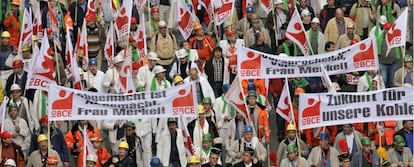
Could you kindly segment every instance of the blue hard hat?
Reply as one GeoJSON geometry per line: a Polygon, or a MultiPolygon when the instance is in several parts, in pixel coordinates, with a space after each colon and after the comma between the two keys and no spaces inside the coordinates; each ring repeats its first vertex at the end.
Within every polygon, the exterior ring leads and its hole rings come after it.
{"type": "Polygon", "coordinates": [[[249,6],[246,8],[246,12],[250,13],[254,12],[254,10],[253,6],[249,6]]]}
{"type": "Polygon", "coordinates": [[[320,140],[330,140],[330,137],[328,133],[326,132],[322,132],[320,135],[320,140]]]}
{"type": "Polygon", "coordinates": [[[229,84],[223,84],[222,88],[224,92],[227,92],[229,88],[229,84]]]}
{"type": "Polygon", "coordinates": [[[150,166],[153,167],[161,167],[161,162],[159,158],[157,157],[152,157],[150,162],[150,166]]]}
{"type": "Polygon", "coordinates": [[[95,58],[91,58],[89,61],[89,65],[97,65],[97,59],[95,58]]]}
{"type": "Polygon", "coordinates": [[[248,91],[256,91],[257,87],[256,86],[253,82],[249,82],[248,87],[247,86],[248,91]]]}
{"type": "Polygon", "coordinates": [[[245,125],[244,128],[243,132],[245,133],[252,132],[253,132],[253,127],[250,125],[245,125]]]}

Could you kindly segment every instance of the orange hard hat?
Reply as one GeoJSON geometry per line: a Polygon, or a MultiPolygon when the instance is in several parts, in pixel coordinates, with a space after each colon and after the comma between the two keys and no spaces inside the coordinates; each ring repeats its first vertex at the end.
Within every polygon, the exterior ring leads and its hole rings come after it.
{"type": "Polygon", "coordinates": [[[19,68],[24,66],[23,60],[21,59],[17,59],[13,61],[12,66],[14,68],[19,68]]]}
{"type": "Polygon", "coordinates": [[[202,29],[202,25],[199,23],[195,23],[194,25],[194,29],[193,27],[194,31],[200,30],[198,29],[202,29]]]}
{"type": "Polygon", "coordinates": [[[57,156],[53,155],[49,155],[51,156],[48,156],[47,160],[47,164],[58,164],[58,160],[59,161],[57,156]]]}
{"type": "Polygon", "coordinates": [[[300,94],[305,93],[305,90],[302,88],[296,88],[294,94],[298,96],[300,94]]]}

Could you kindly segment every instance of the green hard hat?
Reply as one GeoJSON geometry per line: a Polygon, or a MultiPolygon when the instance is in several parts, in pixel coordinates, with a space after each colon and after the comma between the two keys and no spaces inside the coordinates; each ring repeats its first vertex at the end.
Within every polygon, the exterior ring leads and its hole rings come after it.
{"type": "Polygon", "coordinates": [[[412,62],[413,61],[413,57],[410,55],[405,55],[404,58],[404,62],[412,62]]]}
{"type": "Polygon", "coordinates": [[[287,147],[287,151],[288,153],[292,153],[297,152],[297,147],[295,143],[290,143],[287,147]]]}
{"type": "Polygon", "coordinates": [[[167,121],[167,123],[176,123],[177,122],[175,118],[168,118],[167,121]]]}
{"type": "Polygon", "coordinates": [[[394,138],[394,143],[397,147],[398,146],[402,147],[406,145],[406,143],[404,139],[401,135],[395,135],[394,138]]]}
{"type": "Polygon", "coordinates": [[[367,137],[362,137],[361,140],[361,144],[364,145],[371,145],[371,140],[367,137]]]}
{"type": "Polygon", "coordinates": [[[209,97],[204,97],[202,101],[202,104],[211,104],[212,102],[211,98],[209,97]]]}
{"type": "Polygon", "coordinates": [[[135,128],[136,127],[134,123],[135,122],[129,121],[127,121],[125,125],[127,126],[125,127],[130,127],[135,128]]]}
{"type": "Polygon", "coordinates": [[[202,137],[202,141],[212,141],[212,137],[210,133],[206,133],[208,134],[204,134],[202,137]]]}

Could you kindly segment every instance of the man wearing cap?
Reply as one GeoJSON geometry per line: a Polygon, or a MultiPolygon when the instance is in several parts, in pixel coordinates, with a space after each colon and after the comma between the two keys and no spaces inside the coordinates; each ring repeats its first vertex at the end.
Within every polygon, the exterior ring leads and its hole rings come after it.
{"type": "Polygon", "coordinates": [[[251,25],[251,26],[246,32],[244,36],[244,42],[246,47],[249,47],[255,44],[256,39],[257,35],[259,32],[263,32],[264,34],[265,39],[264,42],[269,45],[271,44],[270,38],[268,30],[263,27],[260,26],[260,20],[257,15],[253,15],[250,21],[251,25]]]}
{"type": "MultiPolygon", "coordinates": [[[[138,166],[143,166],[143,144],[139,136],[137,136],[136,131],[136,123],[135,125],[134,121],[127,121],[125,124],[125,136],[124,136],[119,140],[115,141],[118,143],[124,141],[126,141],[127,142],[129,147],[128,152],[128,154],[138,166]]],[[[112,151],[113,154],[117,153],[119,148],[115,148],[112,146],[112,149],[116,149],[117,151],[112,151]]],[[[117,145],[118,144],[114,144],[112,145],[117,145]]]]}
{"type": "Polygon", "coordinates": [[[160,32],[156,34],[155,35],[151,40],[150,47],[150,51],[153,52],[157,53],[159,59],[158,64],[162,65],[167,70],[173,61],[174,57],[174,52],[179,49],[178,48],[176,39],[173,34],[169,33],[167,28],[167,24],[164,20],[160,20],[158,24],[159,30],[160,32]]]}
{"type": "Polygon", "coordinates": [[[254,148],[248,146],[244,146],[243,153],[241,154],[242,158],[243,159],[239,162],[233,165],[233,167],[262,167],[262,160],[260,160],[258,155],[254,148]]]}
{"type": "Polygon", "coordinates": [[[216,124],[217,128],[219,128],[222,124],[223,123],[222,116],[220,112],[216,112],[213,108],[213,103],[211,98],[209,97],[204,97],[202,101],[202,104],[204,108],[205,112],[205,118],[211,121],[216,124]]]}
{"type": "Polygon", "coordinates": [[[20,21],[19,17],[23,17],[19,15],[19,11],[20,1],[18,0],[12,0],[11,3],[11,8],[8,12],[6,16],[3,21],[3,25],[6,31],[7,30],[10,34],[10,43],[13,47],[17,49],[19,45],[19,39],[20,41],[19,35],[20,37],[19,31],[20,25],[20,21]]]}
{"type": "Polygon", "coordinates": [[[226,40],[221,40],[219,44],[220,46],[223,50],[223,56],[229,60],[230,78],[230,82],[231,84],[237,74],[237,48],[241,47],[239,46],[244,46],[244,40],[242,39],[238,39],[236,35],[235,31],[231,30],[227,30],[225,34],[227,38],[226,40]]]}
{"type": "Polygon", "coordinates": [[[259,139],[259,141],[264,143],[267,144],[270,142],[270,135],[271,131],[269,127],[268,116],[268,114],[266,110],[266,107],[257,102],[257,99],[258,95],[256,91],[249,91],[247,97],[247,102],[248,112],[250,112],[249,124],[252,124],[255,129],[257,130],[255,134],[256,134],[259,139]]]}
{"type": "Polygon", "coordinates": [[[31,153],[29,157],[27,162],[27,166],[34,167],[42,167],[46,165],[47,163],[48,156],[55,156],[57,160],[58,164],[58,166],[62,166],[62,162],[60,158],[58,153],[54,150],[52,149],[48,149],[48,140],[49,140],[47,136],[43,134],[40,134],[37,139],[37,142],[39,146],[39,149],[31,153]]]}
{"type": "Polygon", "coordinates": [[[151,40],[155,35],[156,34],[160,32],[159,29],[158,24],[160,20],[160,17],[159,8],[155,6],[150,9],[151,14],[151,18],[150,20],[146,22],[145,27],[146,32],[147,44],[149,44],[151,40]]]}
{"type": "MultiPolygon", "coordinates": [[[[27,80],[27,72],[23,70],[24,64],[23,60],[21,59],[15,59],[12,64],[13,72],[8,78],[6,82],[6,87],[7,95],[10,96],[11,92],[10,93],[10,88],[12,85],[13,84],[18,84],[24,91],[25,89],[25,88],[27,80]]],[[[32,90],[32,94],[34,93],[32,90]]]]}
{"type": "Polygon", "coordinates": [[[402,67],[397,70],[394,75],[393,84],[396,87],[413,87],[414,83],[413,81],[414,77],[413,68],[413,57],[410,55],[405,55],[404,58],[404,68],[402,67]]]}
{"type": "Polygon", "coordinates": [[[348,24],[353,23],[353,22],[350,18],[346,17],[344,17],[344,13],[342,9],[338,8],[335,13],[335,17],[331,19],[327,22],[324,34],[327,42],[328,41],[337,42],[338,39],[340,35],[346,34],[346,28],[348,24]]]}
{"type": "Polygon", "coordinates": [[[352,157],[352,163],[351,161],[352,166],[358,167],[373,166],[380,166],[380,160],[376,150],[372,147],[374,147],[372,142],[371,141],[368,137],[362,137],[361,140],[362,149],[355,153],[352,157]]]}
{"type": "MultiPolygon", "coordinates": [[[[98,167],[100,167],[104,165],[108,160],[111,156],[108,152],[106,148],[101,146],[102,138],[96,135],[89,137],[89,139],[92,145],[92,148],[87,148],[95,151],[95,154],[94,154],[87,152],[87,156],[91,155],[95,155],[97,156],[96,165],[98,167]]],[[[80,167],[85,167],[83,166],[84,158],[84,151],[81,151],[78,158],[77,162],[77,166],[80,167]]],[[[84,149],[86,149],[85,147],[84,149]]]]}
{"type": "Polygon", "coordinates": [[[128,155],[128,151],[129,147],[128,143],[124,141],[121,141],[118,145],[119,150],[119,154],[111,156],[108,161],[104,166],[109,167],[134,167],[135,165],[135,163],[132,158],[128,155]]]}
{"type": "Polygon", "coordinates": [[[119,52],[117,56],[115,56],[113,62],[114,64],[112,68],[107,70],[105,74],[105,77],[103,81],[103,85],[107,92],[114,93],[116,94],[121,93],[122,87],[122,85],[119,79],[119,72],[122,68],[124,61],[124,57],[122,52],[119,52]]]}
{"type": "Polygon", "coordinates": [[[38,130],[39,130],[40,126],[37,120],[39,120],[39,119],[36,113],[31,111],[32,103],[27,98],[22,96],[22,90],[18,84],[12,84],[10,88],[10,102],[8,103],[12,103],[16,104],[19,112],[19,117],[25,120],[30,129],[30,132],[33,133],[38,130]]]}
{"type": "Polygon", "coordinates": [[[402,128],[395,133],[394,135],[399,135],[403,137],[407,147],[411,150],[412,154],[414,152],[413,148],[414,142],[414,137],[413,132],[414,134],[413,124],[413,120],[403,120],[402,122],[403,128],[402,128]]]}
{"type": "Polygon", "coordinates": [[[87,30],[87,37],[88,53],[88,57],[89,59],[94,58],[96,58],[97,62],[98,69],[101,69],[102,63],[102,49],[104,48],[106,36],[105,35],[105,31],[103,27],[99,24],[98,23],[97,18],[97,14],[94,12],[89,12],[86,16],[85,18],[87,30]]]}
{"type": "Polygon", "coordinates": [[[102,84],[105,78],[105,73],[98,69],[98,63],[96,58],[90,58],[89,61],[88,69],[84,74],[84,78],[86,82],[87,88],[94,88],[98,90],[98,92],[104,93],[105,91],[103,84],[102,84]]]}
{"type": "Polygon", "coordinates": [[[233,141],[231,144],[230,148],[228,150],[228,154],[232,160],[231,162],[233,165],[243,161],[243,152],[248,150],[244,150],[246,147],[251,148],[257,153],[255,154],[258,161],[265,161],[267,157],[266,153],[266,149],[256,136],[254,136],[253,131],[254,133],[253,127],[250,125],[245,125],[243,129],[243,136],[241,139],[233,141]]]}
{"type": "Polygon", "coordinates": [[[59,162],[59,158],[58,160],[57,156],[51,155],[52,156],[48,156],[47,159],[46,163],[46,167],[58,167],[59,162]]]}
{"type": "Polygon", "coordinates": [[[5,165],[5,161],[9,159],[13,159],[15,163],[16,161],[19,166],[25,166],[25,159],[24,154],[20,146],[13,142],[12,139],[12,135],[11,133],[7,131],[3,131],[0,135],[1,139],[1,157],[0,166],[1,166],[5,165]]]}
{"type": "Polygon", "coordinates": [[[208,159],[208,163],[202,164],[202,167],[220,167],[223,165],[219,164],[220,156],[221,151],[220,148],[215,147],[213,146],[210,151],[209,157],[208,159]]]}
{"type": "Polygon", "coordinates": [[[283,43],[284,41],[284,35],[286,31],[288,23],[289,23],[290,17],[289,10],[288,12],[285,8],[284,10],[284,4],[283,0],[275,0],[274,3],[274,15],[272,12],[268,14],[266,22],[266,27],[269,31],[269,33],[271,41],[271,47],[273,52],[277,52],[277,47],[283,43]]]}
{"type": "Polygon", "coordinates": [[[205,97],[209,97],[212,99],[216,98],[213,90],[207,79],[203,76],[205,75],[201,75],[199,70],[197,67],[193,67],[190,69],[189,76],[183,80],[186,83],[195,82],[196,86],[196,96],[197,102],[198,104],[202,103],[203,98],[205,97]]]}
{"type": "MultiPolygon", "coordinates": [[[[309,10],[305,9],[306,10],[302,10],[300,14],[301,16],[302,23],[305,30],[306,31],[308,31],[311,27],[311,19],[314,17],[311,17],[312,14],[309,10]]],[[[305,3],[306,5],[306,2],[305,3]]]]}
{"type": "Polygon", "coordinates": [[[101,137],[99,130],[91,124],[86,120],[78,120],[66,134],[65,137],[65,141],[69,150],[74,158],[76,160],[81,151],[84,146],[83,137],[86,133],[87,137],[89,137],[93,136],[97,136],[101,137]]]}
{"type": "Polygon", "coordinates": [[[138,86],[137,89],[139,91],[147,90],[148,89],[149,85],[145,84],[148,82],[155,76],[154,71],[154,67],[155,67],[158,60],[160,60],[155,52],[149,52],[147,56],[148,60],[148,64],[140,68],[137,75],[137,81],[138,86]]]}
{"type": "Polygon", "coordinates": [[[177,122],[175,118],[168,118],[167,120],[168,130],[165,130],[160,133],[160,137],[159,138],[160,140],[157,145],[157,157],[159,157],[161,161],[161,163],[164,167],[171,166],[186,166],[187,161],[186,156],[186,150],[184,144],[184,140],[185,140],[183,136],[182,129],[178,129],[177,126],[177,122]]]}
{"type": "Polygon", "coordinates": [[[288,56],[292,56],[294,57],[299,56],[303,56],[303,54],[296,44],[291,40],[289,39],[285,36],[285,39],[283,43],[278,43],[280,44],[278,48],[277,49],[277,54],[283,55],[280,53],[283,53],[288,56]]]}
{"type": "Polygon", "coordinates": [[[215,49],[215,44],[210,35],[205,34],[202,25],[199,23],[195,23],[194,26],[193,31],[194,29],[195,36],[191,37],[188,41],[191,49],[196,49],[199,57],[200,63],[200,70],[203,70],[204,64],[207,60],[209,60],[213,52],[214,47],[215,49]]]}
{"type": "Polygon", "coordinates": [[[362,137],[362,134],[358,131],[354,129],[353,124],[344,124],[343,127],[343,131],[339,133],[338,134],[335,138],[335,140],[333,146],[335,148],[338,150],[340,150],[339,145],[338,143],[340,139],[346,139],[346,142],[348,147],[348,151],[350,158],[357,152],[362,149],[362,145],[361,145],[360,141],[362,137]]]}
{"type": "Polygon", "coordinates": [[[223,57],[223,52],[222,48],[218,46],[218,47],[214,48],[213,53],[213,57],[210,59],[206,61],[204,69],[207,76],[207,78],[214,92],[214,98],[220,96],[223,92],[222,93],[222,88],[223,84],[230,84],[229,81],[230,78],[229,63],[228,59],[223,57]]]}
{"type": "Polygon", "coordinates": [[[199,67],[200,63],[200,62],[197,50],[193,49],[191,49],[191,48],[188,41],[185,40],[180,43],[180,48],[185,49],[187,51],[188,55],[188,60],[194,62],[192,63],[196,63],[199,67]]]}
{"type": "Polygon", "coordinates": [[[376,10],[375,6],[372,5],[369,0],[362,0],[358,3],[355,3],[351,8],[349,16],[353,18],[354,18],[355,24],[355,33],[361,37],[361,41],[367,38],[370,30],[375,26],[376,20],[376,10]]]}
{"type": "MultiPolygon", "coordinates": [[[[309,167],[309,165],[306,159],[301,156],[298,155],[298,149],[296,144],[294,143],[289,143],[291,144],[287,145],[286,151],[287,153],[287,157],[282,159],[280,165],[282,167],[293,167],[298,166],[305,167],[309,167]]],[[[280,157],[279,157],[277,158],[282,158],[280,157]]]]}
{"type": "Polygon", "coordinates": [[[188,160],[187,167],[201,167],[201,161],[200,157],[196,155],[193,155],[189,157],[188,160]]]}
{"type": "Polygon", "coordinates": [[[26,154],[29,150],[30,142],[30,134],[31,132],[27,124],[27,121],[23,119],[19,116],[18,106],[14,103],[10,102],[8,106],[8,112],[9,116],[7,117],[6,118],[3,127],[4,125],[4,130],[8,131],[12,134],[12,138],[13,142],[14,142],[22,147],[22,151],[26,154]]]}
{"type": "Polygon", "coordinates": [[[12,159],[7,159],[3,165],[5,166],[3,167],[16,167],[16,162],[12,159]]]}
{"type": "Polygon", "coordinates": [[[354,40],[361,41],[361,40],[360,36],[354,33],[355,28],[353,23],[349,23],[347,26],[346,33],[342,35],[340,35],[335,45],[337,50],[340,49],[344,48],[350,45],[352,40],[354,40]]]}
{"type": "MultiPolygon", "coordinates": [[[[257,14],[255,12],[254,6],[247,6],[246,9],[246,16],[238,21],[236,28],[237,35],[238,35],[242,40],[247,30],[252,27],[251,22],[253,17],[257,17],[257,14]]],[[[264,27],[264,26],[261,20],[259,18],[259,23],[260,27],[264,27]]]]}
{"type": "Polygon", "coordinates": [[[15,49],[10,44],[10,33],[7,31],[3,31],[1,34],[0,54],[0,76],[2,85],[6,85],[6,81],[8,76],[12,73],[12,71],[10,67],[5,64],[7,63],[5,63],[7,59],[15,49]]]}
{"type": "Polygon", "coordinates": [[[375,85],[377,88],[378,89],[385,89],[385,82],[383,79],[382,72],[381,75],[380,75],[377,70],[367,70],[362,76],[358,78],[357,88],[357,92],[365,92],[374,90],[374,82],[372,81],[376,80],[377,81],[375,85]]]}
{"type": "Polygon", "coordinates": [[[196,152],[196,155],[200,155],[201,161],[202,159],[202,164],[207,164],[209,162],[209,158],[212,148],[213,140],[210,134],[208,133],[207,133],[202,136],[202,147],[200,151],[201,152],[196,152]]]}
{"type": "Polygon", "coordinates": [[[164,90],[170,87],[171,87],[171,85],[169,81],[165,78],[166,72],[166,71],[163,67],[163,66],[156,65],[153,70],[155,76],[151,79],[152,80],[147,81],[146,86],[147,84],[146,90],[149,91],[157,91],[164,90]]]}
{"type": "Polygon", "coordinates": [[[385,15],[387,19],[387,22],[392,23],[394,23],[395,19],[400,15],[401,11],[400,7],[395,1],[389,0],[382,0],[380,4],[377,6],[376,11],[376,16],[378,19],[381,15],[385,15]]]}
{"type": "Polygon", "coordinates": [[[314,167],[325,166],[330,166],[332,167],[339,166],[339,162],[338,158],[339,152],[335,148],[330,146],[329,143],[330,137],[328,133],[324,132],[320,134],[319,141],[320,145],[312,149],[307,160],[308,160],[309,165],[314,167]]]}
{"type": "Polygon", "coordinates": [[[193,62],[188,60],[188,52],[184,49],[180,49],[174,53],[178,61],[175,61],[172,65],[169,73],[169,77],[172,79],[176,76],[182,76],[180,77],[185,78],[188,76],[189,72],[192,67],[197,67],[197,64],[193,62]]]}
{"type": "Polygon", "coordinates": [[[50,124],[48,128],[48,122],[49,122],[48,117],[49,116],[45,115],[43,116],[42,116],[39,122],[40,122],[41,127],[38,133],[36,133],[32,134],[31,138],[31,142],[28,156],[29,155],[34,151],[38,149],[38,146],[37,139],[40,133],[41,134],[49,135],[49,138],[54,150],[57,151],[65,166],[69,166],[69,159],[70,153],[65,142],[63,133],[60,129],[55,127],[54,124],[50,124]],[[49,127],[50,129],[50,133],[48,133],[48,129],[49,127]]]}
{"type": "Polygon", "coordinates": [[[175,76],[173,80],[173,85],[176,86],[184,84],[184,79],[180,76],[175,76]]]}
{"type": "Polygon", "coordinates": [[[311,22],[311,27],[307,32],[309,39],[308,37],[308,41],[310,45],[312,48],[314,54],[319,54],[324,53],[325,40],[325,36],[324,35],[320,30],[320,22],[318,18],[313,18],[311,22]]]}
{"type": "Polygon", "coordinates": [[[94,154],[89,154],[88,156],[87,154],[86,161],[86,167],[97,167],[97,165],[98,157],[94,154]]]}
{"type": "Polygon", "coordinates": [[[277,166],[280,166],[281,161],[287,157],[286,150],[291,144],[294,144],[296,146],[300,144],[301,152],[301,156],[306,157],[307,157],[309,153],[309,149],[306,144],[302,139],[295,137],[297,136],[296,132],[297,134],[296,126],[293,124],[288,124],[287,128],[286,129],[287,132],[286,139],[282,140],[279,145],[277,152],[278,162],[277,166]]]}
{"type": "Polygon", "coordinates": [[[403,137],[399,135],[395,135],[394,138],[394,147],[389,149],[387,152],[388,152],[388,156],[387,160],[391,163],[391,166],[406,167],[412,167],[413,165],[413,155],[408,147],[405,147],[406,143],[403,137]]]}

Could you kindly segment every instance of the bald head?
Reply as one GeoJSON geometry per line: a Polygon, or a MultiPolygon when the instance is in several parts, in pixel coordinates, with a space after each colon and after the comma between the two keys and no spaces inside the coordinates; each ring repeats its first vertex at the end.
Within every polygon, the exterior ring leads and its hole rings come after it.
{"type": "Polygon", "coordinates": [[[336,20],[339,21],[343,21],[344,19],[344,14],[342,9],[341,8],[337,8],[335,14],[336,20]]]}

